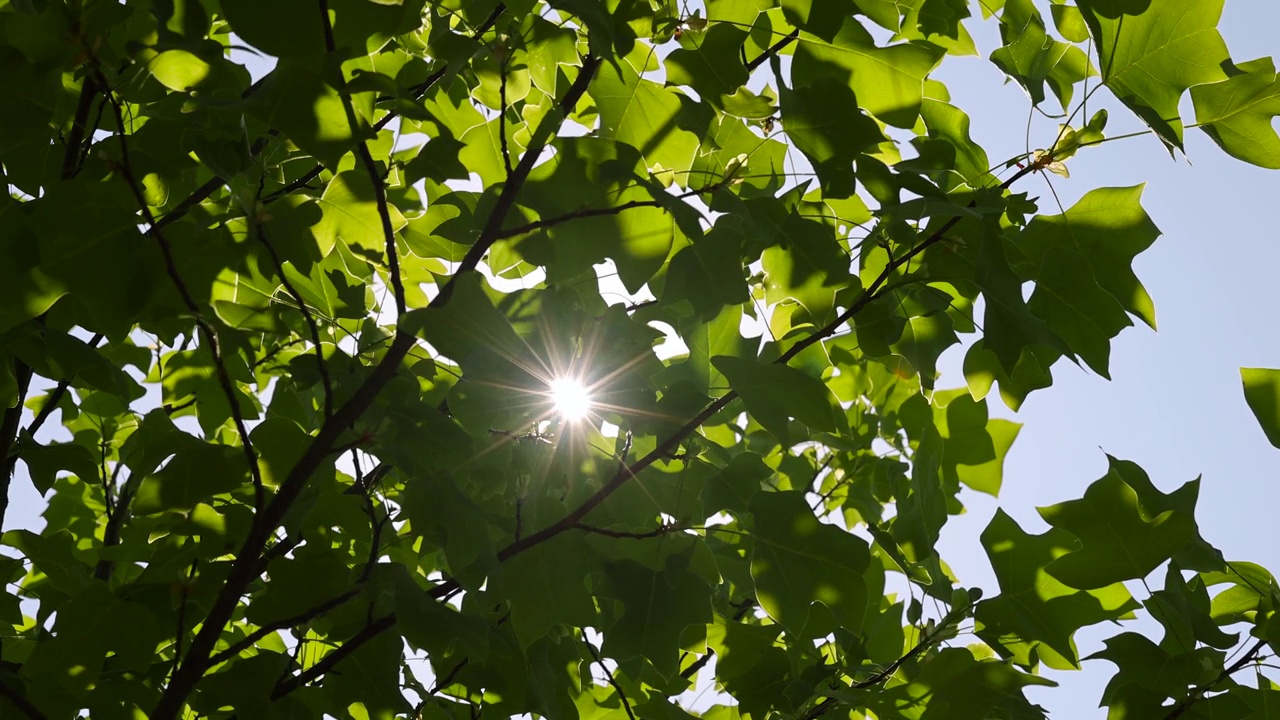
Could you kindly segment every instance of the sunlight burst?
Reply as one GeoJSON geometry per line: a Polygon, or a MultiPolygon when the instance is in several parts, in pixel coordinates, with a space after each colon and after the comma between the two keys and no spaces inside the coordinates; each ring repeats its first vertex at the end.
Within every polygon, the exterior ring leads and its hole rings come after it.
{"type": "Polygon", "coordinates": [[[591,409],[592,403],[588,389],[577,379],[564,377],[553,380],[550,384],[550,395],[554,409],[565,420],[573,422],[585,418],[591,409]]]}

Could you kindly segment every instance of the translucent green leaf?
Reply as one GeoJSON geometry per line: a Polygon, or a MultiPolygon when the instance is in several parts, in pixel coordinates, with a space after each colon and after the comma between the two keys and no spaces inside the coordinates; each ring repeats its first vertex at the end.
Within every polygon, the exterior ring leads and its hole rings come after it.
{"type": "Polygon", "coordinates": [[[681,40],[682,48],[671,51],[665,62],[668,81],[674,84],[690,86],[703,98],[715,105],[722,107],[722,98],[733,94],[747,82],[748,72],[739,59],[739,54],[747,34],[746,30],[730,24],[713,24],[703,33],[689,32],[682,35],[681,40]]]}
{"type": "Polygon", "coordinates": [[[1090,590],[1074,590],[1044,571],[1053,560],[1071,551],[1077,542],[1069,532],[1054,528],[1041,535],[1027,534],[1010,516],[998,510],[980,538],[1002,591],[994,598],[981,600],[974,612],[979,625],[978,634],[1020,665],[1031,667],[1039,660],[1054,669],[1079,669],[1079,659],[1073,636],[1080,628],[1128,616],[1140,606],[1121,583],[1090,590]]]}
{"type": "Polygon", "coordinates": [[[511,602],[511,621],[517,637],[526,648],[557,626],[585,627],[595,625],[597,616],[595,601],[586,583],[586,575],[597,567],[598,560],[580,531],[558,536],[510,559],[502,565],[502,594],[511,602]]]}
{"type": "MultiPolygon", "coordinates": [[[[277,129],[304,151],[312,155],[328,167],[335,168],[342,156],[352,148],[359,138],[353,133],[338,90],[326,82],[322,67],[318,62],[282,60],[264,81],[265,87],[254,95],[247,109],[264,122],[277,129]]],[[[310,7],[306,15],[318,15],[310,7]]],[[[294,36],[292,32],[279,35],[294,36]]]]}
{"type": "Polygon", "coordinates": [[[966,648],[956,647],[940,649],[936,658],[925,666],[916,682],[895,686],[881,693],[866,703],[880,714],[892,716],[897,708],[927,703],[926,714],[920,714],[922,718],[936,713],[935,708],[947,708],[946,717],[958,720],[983,720],[994,717],[1041,719],[1045,717],[1044,710],[1025,698],[1024,689],[1030,686],[1056,686],[1055,682],[1046,678],[1019,672],[1006,662],[975,659],[973,646],[966,648]]]}
{"type": "Polygon", "coordinates": [[[1111,340],[1122,330],[1132,324],[1120,303],[1096,283],[1089,263],[1078,253],[1056,248],[1046,252],[1036,286],[1027,306],[1033,313],[1045,320],[1051,330],[1065,341],[1068,347],[1101,375],[1109,378],[1108,365],[1111,340]]]}
{"type": "Polygon", "coordinates": [[[631,677],[639,676],[640,659],[648,660],[659,673],[669,678],[678,671],[681,636],[689,625],[703,625],[712,621],[711,588],[700,578],[689,570],[687,555],[668,555],[665,569],[656,572],[633,561],[610,563],[605,566],[606,595],[622,602],[623,610],[617,620],[605,629],[602,650],[606,655],[619,661],[619,667],[631,677]]]}
{"type": "Polygon", "coordinates": [[[1280,448],[1280,370],[1257,368],[1241,368],[1241,373],[1246,401],[1271,444],[1280,448]]]}
{"type": "Polygon", "coordinates": [[[1198,85],[1190,88],[1197,124],[1225,151],[1234,157],[1261,167],[1273,169],[1280,168],[1280,138],[1273,126],[1274,118],[1280,114],[1280,82],[1271,57],[1238,64],[1235,68],[1240,72],[1219,83],[1198,85]]]}
{"type": "MultiPolygon", "coordinates": [[[[1037,215],[1014,243],[1037,268],[1045,268],[1049,250],[1056,247],[1074,250],[1090,265],[1095,282],[1113,296],[1130,313],[1155,328],[1154,303],[1131,268],[1133,258],[1151,245],[1161,233],[1139,203],[1144,185],[1122,188],[1103,188],[1090,191],[1062,215],[1037,215]]],[[[1034,278],[1039,271],[1017,265],[1025,277],[1034,278]]]]}
{"type": "Polygon", "coordinates": [[[820,603],[830,610],[842,626],[855,631],[860,628],[868,599],[863,574],[870,560],[870,554],[864,541],[833,526],[820,523],[800,492],[780,493],[760,493],[751,503],[754,548],[751,557],[751,575],[755,583],[757,599],[770,617],[793,631],[799,631],[808,623],[813,602],[820,603]]]}
{"type": "Polygon", "coordinates": [[[230,491],[247,484],[248,478],[245,457],[239,448],[201,442],[193,439],[184,445],[160,471],[143,479],[133,504],[134,511],[140,514],[149,514],[174,509],[190,509],[199,502],[206,501],[214,495],[230,491]]]}
{"type": "Polygon", "coordinates": [[[1074,85],[1088,76],[1089,60],[1077,46],[1055,40],[1049,36],[1039,13],[1028,15],[1020,26],[1013,25],[1022,18],[1011,20],[1007,11],[1001,23],[1001,33],[1006,44],[992,53],[991,58],[993,63],[1021,85],[1031,97],[1034,104],[1044,102],[1044,84],[1048,83],[1064,109],[1069,108],[1074,85]]]}
{"type": "MultiPolygon", "coordinates": [[[[313,229],[322,254],[327,255],[337,242],[343,242],[351,252],[380,265],[386,265],[386,239],[373,187],[367,173],[357,170],[348,170],[335,175],[318,202],[323,211],[322,219],[313,229]]],[[[393,230],[398,231],[407,223],[395,206],[388,206],[393,230]]]]}
{"type": "Polygon", "coordinates": [[[1216,27],[1223,8],[1223,0],[1167,0],[1163,2],[1136,5],[1126,0],[1080,0],[1078,4],[1093,36],[1103,80],[1119,99],[1138,115],[1169,145],[1181,149],[1183,127],[1178,108],[1180,99],[1189,87],[1226,79],[1222,64],[1228,60],[1228,51],[1216,27]]]}
{"type": "Polygon", "coordinates": [[[1137,493],[1113,470],[1089,487],[1083,498],[1037,509],[1049,525],[1068,531],[1080,539],[1081,547],[1056,559],[1045,568],[1047,573],[1069,587],[1087,590],[1102,588],[1123,580],[1142,578],[1171,557],[1196,535],[1196,522],[1190,514],[1175,509],[1151,514],[1142,509],[1137,493]]]}
{"type": "Polygon", "coordinates": [[[820,178],[824,195],[836,198],[849,197],[855,190],[853,161],[861,153],[886,140],[876,123],[860,111],[859,99],[847,83],[829,75],[822,75],[813,79],[811,84],[797,87],[793,90],[783,89],[781,99],[787,134],[797,148],[809,158],[820,178]]]}
{"type": "Polygon", "coordinates": [[[847,81],[866,112],[888,124],[903,128],[911,128],[915,124],[923,97],[923,81],[942,58],[942,51],[929,46],[903,44],[877,48],[871,36],[856,19],[848,16],[830,42],[816,41],[801,41],[796,48],[792,69],[795,87],[810,85],[821,75],[830,74],[847,81]]]}
{"type": "Polygon", "coordinates": [[[789,418],[794,418],[816,431],[836,431],[832,405],[834,400],[823,383],[794,368],[778,364],[763,364],[750,359],[728,356],[712,357],[711,363],[726,376],[731,387],[738,392],[752,417],[786,444],[789,444],[789,418]]]}
{"type": "Polygon", "coordinates": [[[656,82],[641,77],[627,58],[620,58],[616,63],[603,63],[591,82],[590,93],[599,108],[601,123],[600,136],[628,144],[640,151],[649,169],[658,165],[678,172],[688,170],[693,161],[700,139],[694,128],[683,127],[694,119],[688,115],[683,95],[656,82]]]}

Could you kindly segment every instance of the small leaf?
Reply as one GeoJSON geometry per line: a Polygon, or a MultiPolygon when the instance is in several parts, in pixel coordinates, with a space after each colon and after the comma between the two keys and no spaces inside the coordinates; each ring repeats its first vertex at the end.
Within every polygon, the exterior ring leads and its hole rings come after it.
{"type": "Polygon", "coordinates": [[[1246,401],[1271,444],[1280,449],[1280,370],[1257,368],[1241,368],[1241,373],[1246,401]]]}

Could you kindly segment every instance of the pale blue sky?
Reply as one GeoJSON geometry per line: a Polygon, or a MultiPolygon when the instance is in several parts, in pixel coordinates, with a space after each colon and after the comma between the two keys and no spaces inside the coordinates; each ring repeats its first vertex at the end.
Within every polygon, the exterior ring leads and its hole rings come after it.
{"type": "MultiPolygon", "coordinates": [[[[1068,162],[1071,179],[1050,177],[1065,208],[1093,187],[1147,184],[1143,205],[1164,234],[1133,266],[1156,303],[1158,333],[1141,326],[1128,329],[1112,344],[1111,382],[1061,362],[1054,368],[1054,387],[1032,394],[1018,414],[1011,413],[993,396],[992,411],[1025,424],[1006,462],[1004,487],[998,502],[968,494],[969,514],[952,520],[944,532],[943,554],[966,584],[996,588],[977,536],[998,505],[1034,533],[1047,529],[1033,508],[1080,497],[1087,485],[1107,472],[1104,452],[1139,463],[1166,492],[1197,476],[1203,476],[1197,514],[1203,535],[1233,560],[1249,560],[1280,571],[1280,545],[1274,532],[1280,475],[1280,452],[1269,445],[1244,402],[1238,370],[1241,366],[1280,367],[1280,335],[1277,331],[1277,292],[1280,288],[1280,234],[1267,212],[1280,205],[1280,172],[1261,170],[1227,157],[1199,130],[1186,131],[1187,158],[1172,159],[1155,137],[1130,138],[1087,150],[1068,162]]],[[[1001,73],[984,58],[948,59],[938,77],[949,85],[954,103],[972,116],[974,138],[994,160],[1023,152],[1028,102],[1018,85],[1001,85],[1001,73]]],[[[1271,0],[1229,0],[1220,29],[1237,62],[1280,53],[1280,4],[1271,0]]],[[[1114,666],[1094,660],[1080,673],[1054,675],[1065,687],[1034,692],[1036,699],[1059,718],[1104,718],[1096,704],[1114,666]]],[[[1109,136],[1143,128],[1104,91],[1090,98],[1090,111],[1100,97],[1110,113],[1109,136]]],[[[1044,179],[1031,176],[1018,186],[1040,197],[1040,212],[1058,212],[1044,179]]],[[[962,385],[961,356],[953,351],[944,357],[940,387],[962,385]]],[[[1055,132],[1051,121],[1040,119],[1032,136],[1032,148],[1049,145],[1055,132]]],[[[993,25],[972,27],[985,57],[997,45],[993,25]]],[[[1115,632],[1082,632],[1077,639],[1084,654],[1101,648],[1096,639],[1115,632]]],[[[1184,102],[1184,119],[1192,123],[1189,102],[1184,102]]]]}

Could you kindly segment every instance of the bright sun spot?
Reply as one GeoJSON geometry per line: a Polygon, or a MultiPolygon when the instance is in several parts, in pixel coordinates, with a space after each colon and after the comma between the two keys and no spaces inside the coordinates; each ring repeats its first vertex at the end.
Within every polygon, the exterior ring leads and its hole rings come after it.
{"type": "Polygon", "coordinates": [[[583,419],[589,412],[592,404],[587,389],[580,381],[570,378],[560,378],[553,381],[550,386],[550,395],[555,410],[564,420],[575,421],[583,419]]]}

